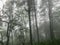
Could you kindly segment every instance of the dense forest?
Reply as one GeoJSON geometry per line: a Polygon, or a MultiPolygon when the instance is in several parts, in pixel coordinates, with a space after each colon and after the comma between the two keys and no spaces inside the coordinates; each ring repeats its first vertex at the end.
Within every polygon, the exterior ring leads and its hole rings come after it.
{"type": "Polygon", "coordinates": [[[60,45],[60,0],[0,0],[0,45],[60,45]]]}

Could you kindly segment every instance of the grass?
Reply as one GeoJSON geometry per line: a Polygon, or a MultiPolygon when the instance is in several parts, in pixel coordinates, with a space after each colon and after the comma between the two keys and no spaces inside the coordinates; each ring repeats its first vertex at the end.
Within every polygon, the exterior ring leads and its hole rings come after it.
{"type": "MultiPolygon", "coordinates": [[[[39,45],[60,45],[60,39],[56,39],[52,40],[49,40],[40,42],[39,45]]],[[[36,45],[38,45],[38,43],[33,44],[36,45]]]]}
{"type": "MultiPolygon", "coordinates": [[[[56,39],[52,40],[48,40],[39,42],[39,45],[60,45],[60,39],[56,39]]],[[[22,45],[30,45],[30,42],[27,42],[22,45]]],[[[38,45],[38,42],[33,42],[33,45],[38,45]]],[[[18,42],[16,45],[18,44],[19,45],[18,42]]],[[[14,43],[14,45],[15,45],[15,44],[14,43]]]]}

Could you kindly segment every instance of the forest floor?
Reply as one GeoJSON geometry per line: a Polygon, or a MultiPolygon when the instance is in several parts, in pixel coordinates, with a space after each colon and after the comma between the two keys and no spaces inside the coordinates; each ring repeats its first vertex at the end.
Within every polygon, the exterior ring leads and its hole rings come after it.
{"type": "MultiPolygon", "coordinates": [[[[39,45],[60,45],[60,39],[56,39],[52,40],[49,40],[40,42],[39,45]]],[[[38,45],[36,42],[35,45],[38,45]]]]}
{"type": "MultiPolygon", "coordinates": [[[[60,39],[55,39],[53,40],[48,40],[40,42],[39,41],[39,45],[60,45],[60,39]]],[[[33,45],[38,45],[38,43],[33,43],[33,45]]],[[[28,44],[27,44],[25,45],[30,45],[28,44]]]]}

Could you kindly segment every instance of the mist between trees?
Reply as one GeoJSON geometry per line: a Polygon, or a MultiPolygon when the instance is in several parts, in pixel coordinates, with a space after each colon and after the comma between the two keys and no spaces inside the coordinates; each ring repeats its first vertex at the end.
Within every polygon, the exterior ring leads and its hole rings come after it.
{"type": "Polygon", "coordinates": [[[0,45],[60,45],[60,0],[3,0],[5,1],[1,0],[0,3],[1,1],[0,10],[0,45]]]}

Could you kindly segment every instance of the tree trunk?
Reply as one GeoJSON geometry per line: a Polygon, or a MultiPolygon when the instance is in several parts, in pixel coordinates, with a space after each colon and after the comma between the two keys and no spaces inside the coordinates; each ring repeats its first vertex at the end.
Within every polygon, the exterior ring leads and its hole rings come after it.
{"type": "Polygon", "coordinates": [[[7,33],[7,41],[6,45],[9,45],[9,39],[10,35],[9,28],[9,24],[8,22],[7,33]]]}
{"type": "Polygon", "coordinates": [[[31,27],[32,29],[31,24],[31,19],[30,15],[31,7],[31,0],[27,0],[28,6],[28,11],[29,21],[30,33],[30,41],[31,45],[33,45],[32,40],[32,31],[31,27]]]}
{"type": "Polygon", "coordinates": [[[3,34],[1,32],[1,42],[0,40],[1,45],[4,45],[3,40],[3,34]]]}
{"type": "Polygon", "coordinates": [[[39,45],[39,31],[38,26],[37,17],[36,13],[37,9],[36,11],[36,6],[35,1],[33,1],[34,5],[34,7],[35,19],[36,27],[37,33],[38,45],[39,45]]]}
{"type": "Polygon", "coordinates": [[[53,28],[53,20],[52,9],[52,0],[48,0],[48,4],[49,14],[50,26],[50,34],[52,41],[54,39],[54,35],[53,28]]]}

